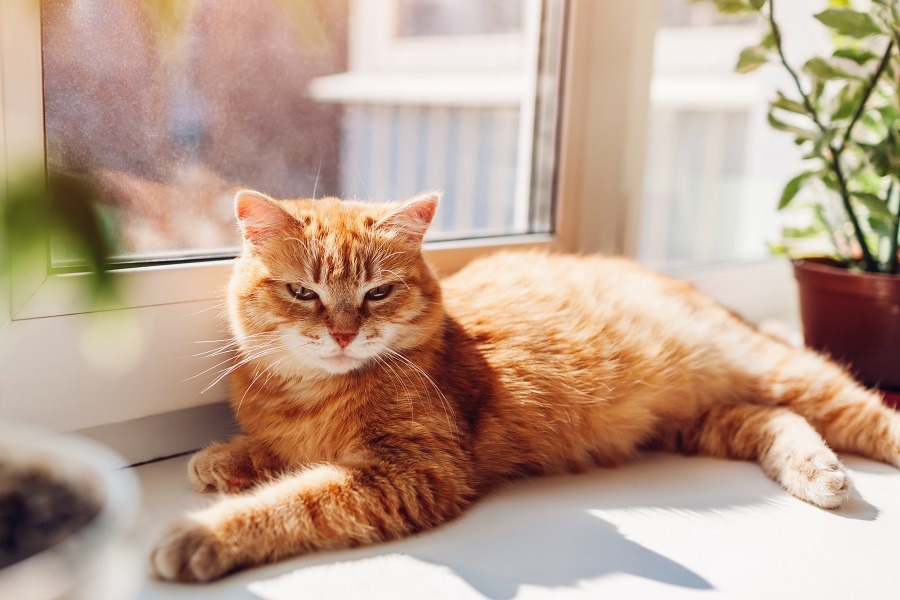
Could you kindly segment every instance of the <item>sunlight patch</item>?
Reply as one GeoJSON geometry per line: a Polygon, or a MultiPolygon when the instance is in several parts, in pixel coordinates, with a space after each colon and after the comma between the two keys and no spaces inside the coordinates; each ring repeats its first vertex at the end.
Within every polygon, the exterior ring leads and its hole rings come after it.
{"type": "Polygon", "coordinates": [[[448,567],[432,564],[404,554],[391,554],[359,560],[324,564],[300,569],[276,578],[251,583],[247,590],[265,600],[294,600],[301,597],[328,600],[341,600],[345,598],[365,598],[369,600],[419,600],[424,597],[451,600],[483,599],[482,595],[472,588],[448,567]]]}

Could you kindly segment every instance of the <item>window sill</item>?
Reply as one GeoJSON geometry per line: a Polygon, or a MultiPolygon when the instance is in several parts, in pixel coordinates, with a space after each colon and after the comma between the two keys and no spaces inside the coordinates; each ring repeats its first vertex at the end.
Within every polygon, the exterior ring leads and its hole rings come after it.
{"type": "Polygon", "coordinates": [[[393,73],[384,71],[368,72],[349,72],[317,78],[311,82],[309,90],[311,97],[321,101],[345,104],[369,104],[447,106],[495,106],[516,108],[520,105],[525,91],[525,80],[518,71],[501,70],[497,72],[481,73],[474,71],[466,71],[435,75],[406,71],[393,73]]]}
{"type": "MultiPolygon", "coordinates": [[[[482,501],[458,521],[412,539],[365,548],[316,554],[238,573],[209,585],[181,585],[154,581],[144,570],[141,600],[180,598],[246,599],[341,598],[487,598],[538,597],[592,598],[602,597],[663,598],[707,597],[711,588],[724,597],[765,597],[776,588],[782,597],[833,597],[839,590],[854,591],[857,597],[884,597],[900,587],[900,574],[892,558],[900,530],[900,473],[885,465],[850,456],[846,461],[857,491],[845,509],[826,512],[792,498],[751,463],[651,454],[631,465],[579,475],[517,482],[482,501]]],[[[137,537],[143,559],[163,524],[213,498],[190,491],[185,472],[186,456],[136,467],[144,495],[137,537]]]]}

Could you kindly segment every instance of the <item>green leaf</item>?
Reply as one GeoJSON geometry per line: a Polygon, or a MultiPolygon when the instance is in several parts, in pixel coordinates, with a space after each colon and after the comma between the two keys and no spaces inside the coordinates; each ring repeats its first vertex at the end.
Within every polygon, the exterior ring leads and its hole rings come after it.
{"type": "Polygon", "coordinates": [[[766,0],[749,0],[750,5],[754,8],[754,9],[759,10],[766,4],[766,0]]]}
{"type": "Polygon", "coordinates": [[[769,253],[776,256],[787,256],[789,250],[787,246],[783,244],[776,244],[771,242],[767,242],[769,253]]]}
{"type": "Polygon", "coordinates": [[[818,224],[822,231],[831,231],[833,228],[822,204],[816,204],[813,208],[813,214],[815,222],[818,224]]]}
{"type": "Polygon", "coordinates": [[[860,124],[872,133],[877,139],[881,140],[886,138],[888,134],[888,128],[877,118],[873,115],[878,115],[880,118],[880,113],[876,112],[873,113],[867,112],[860,117],[860,124]]]}
{"type": "Polygon", "coordinates": [[[747,73],[756,69],[768,61],[768,56],[765,50],[758,46],[752,46],[741,51],[737,64],[735,68],[739,73],[747,73]]]}
{"type": "MultiPolygon", "coordinates": [[[[820,147],[814,147],[812,148],[808,148],[806,153],[801,157],[805,160],[817,159],[824,158],[820,147]]],[[[795,142],[798,146],[805,143],[810,140],[795,140],[795,142]]]]}
{"type": "Polygon", "coordinates": [[[877,195],[869,193],[850,191],[852,197],[864,206],[873,218],[891,219],[892,216],[885,201],[877,195]]]}
{"type": "Polygon", "coordinates": [[[900,121],[900,110],[894,106],[888,105],[875,109],[880,113],[885,124],[889,126],[893,125],[895,122],[900,121]]]}
{"type": "Polygon", "coordinates": [[[862,98],[863,88],[859,85],[853,85],[847,84],[838,93],[835,99],[836,103],[836,109],[832,116],[833,120],[847,119],[851,118],[856,111],[862,98]]]}
{"type": "Polygon", "coordinates": [[[820,80],[851,79],[859,79],[857,75],[852,74],[827,60],[816,56],[805,63],[804,70],[814,77],[820,80]]]}
{"type": "Polygon", "coordinates": [[[783,209],[788,206],[800,190],[805,182],[813,173],[809,172],[804,172],[791,179],[786,185],[779,201],[777,208],[779,210],[783,209]]]}
{"type": "MultiPolygon", "coordinates": [[[[70,174],[53,171],[47,176],[44,165],[40,164],[17,173],[9,180],[3,210],[0,214],[0,230],[8,233],[17,250],[8,266],[10,275],[14,278],[27,272],[29,260],[46,257],[48,239],[64,239],[71,244],[67,249],[84,262],[86,276],[80,279],[82,291],[90,294],[89,299],[99,301],[101,297],[113,292],[114,281],[107,269],[112,246],[110,231],[99,219],[97,208],[97,190],[84,178],[70,174]]],[[[6,265],[4,260],[0,265],[0,277],[5,276],[6,265]]]]}
{"type": "Polygon", "coordinates": [[[712,0],[718,12],[724,14],[739,15],[757,11],[752,2],[752,0],[712,0]]]}
{"type": "Polygon", "coordinates": [[[806,141],[813,139],[815,135],[815,131],[787,123],[779,119],[769,112],[767,118],[770,125],[775,129],[792,133],[806,141]]]}
{"type": "Polygon", "coordinates": [[[892,235],[892,229],[890,223],[890,221],[883,218],[880,218],[870,215],[867,220],[872,231],[882,237],[888,237],[892,235]]]}
{"type": "Polygon", "coordinates": [[[858,168],[852,171],[852,174],[847,178],[850,189],[859,192],[876,195],[880,193],[883,182],[883,178],[875,173],[871,166],[864,163],[858,168]]]}
{"type": "Polygon", "coordinates": [[[869,144],[858,142],[856,144],[866,153],[866,157],[869,163],[876,174],[882,177],[889,174],[891,166],[891,157],[888,146],[884,143],[874,144],[869,144]]]}
{"type": "Polygon", "coordinates": [[[859,39],[865,37],[884,33],[875,20],[868,14],[844,8],[831,8],[815,15],[817,19],[825,25],[833,29],[839,34],[859,39]]]}
{"type": "Polygon", "coordinates": [[[812,88],[808,94],[811,102],[818,108],[817,104],[821,98],[824,92],[825,88],[825,82],[818,79],[814,79],[812,88]]]}
{"type": "Polygon", "coordinates": [[[797,114],[808,115],[808,111],[803,103],[795,101],[785,97],[783,93],[778,91],[776,100],[771,101],[770,106],[779,108],[797,114]]]}
{"type": "Polygon", "coordinates": [[[866,48],[854,47],[847,47],[836,50],[833,54],[834,57],[847,59],[852,61],[859,65],[863,65],[880,57],[866,48]]]}
{"type": "Polygon", "coordinates": [[[807,238],[815,236],[822,233],[822,229],[815,224],[804,227],[782,227],[782,237],[789,239],[807,238]]]}

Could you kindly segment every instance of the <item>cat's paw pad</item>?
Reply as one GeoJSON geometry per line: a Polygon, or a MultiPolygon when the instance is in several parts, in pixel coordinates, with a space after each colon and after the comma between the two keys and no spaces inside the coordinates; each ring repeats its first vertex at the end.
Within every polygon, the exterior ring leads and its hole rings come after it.
{"type": "Polygon", "coordinates": [[[823,508],[835,508],[841,505],[849,496],[850,488],[850,480],[836,456],[831,451],[818,451],[793,457],[789,460],[788,467],[790,473],[785,483],[788,491],[797,497],[823,508]]]}
{"type": "Polygon", "coordinates": [[[234,569],[237,565],[225,545],[209,527],[189,517],[185,517],[170,526],[155,546],[150,555],[151,568],[156,577],[163,580],[189,582],[206,582],[217,578],[234,569]]]}
{"type": "Polygon", "coordinates": [[[244,490],[252,485],[255,479],[255,473],[248,457],[237,453],[227,445],[215,445],[198,451],[191,459],[188,466],[189,478],[194,489],[201,492],[217,491],[227,493],[236,493],[244,490]]]}

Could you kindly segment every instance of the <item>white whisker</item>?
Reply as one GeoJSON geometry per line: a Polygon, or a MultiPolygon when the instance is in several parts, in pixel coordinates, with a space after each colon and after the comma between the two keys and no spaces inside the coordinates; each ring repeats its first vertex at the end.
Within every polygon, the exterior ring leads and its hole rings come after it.
{"type": "Polygon", "coordinates": [[[365,183],[354,162],[351,158],[351,164],[360,181],[363,186],[367,199],[371,199],[369,192],[365,183]]]}
{"type": "Polygon", "coordinates": [[[211,310],[224,308],[227,304],[227,300],[220,302],[208,307],[195,312],[182,315],[184,317],[190,317],[198,315],[207,312],[211,310]]]}
{"type": "Polygon", "coordinates": [[[403,361],[428,381],[437,393],[442,404],[449,426],[451,425],[450,420],[452,418],[452,424],[455,431],[458,445],[460,442],[460,437],[458,425],[452,406],[443,393],[431,377],[413,361],[399,352],[389,348],[384,348],[387,352],[403,361]]]}
{"type": "Polygon", "coordinates": [[[322,165],[324,154],[321,154],[316,176],[314,187],[312,194],[312,199],[316,199],[316,192],[322,165]]]}
{"type": "MultiPolygon", "coordinates": [[[[383,358],[377,355],[376,358],[380,364],[382,364],[392,371],[399,385],[403,387],[399,377],[401,373],[418,395],[420,389],[413,382],[409,376],[401,371],[399,372],[383,358]]],[[[412,399],[407,396],[407,400],[410,408],[410,420],[414,423],[414,405],[412,399]]]]}
{"type": "Polygon", "coordinates": [[[404,285],[408,290],[411,289],[409,285],[406,282],[400,275],[389,269],[383,269],[380,271],[389,273],[393,275],[399,279],[404,285]]]}
{"type": "MultiPolygon", "coordinates": [[[[287,357],[287,354],[269,365],[263,370],[255,375],[246,389],[240,400],[235,413],[236,418],[239,413],[242,405],[248,393],[255,383],[261,376],[275,367],[287,357]]],[[[251,398],[251,400],[257,396],[260,390],[258,389],[251,398]]],[[[266,385],[263,384],[260,389],[266,385]]],[[[269,378],[265,380],[268,382],[269,378]]]]}

